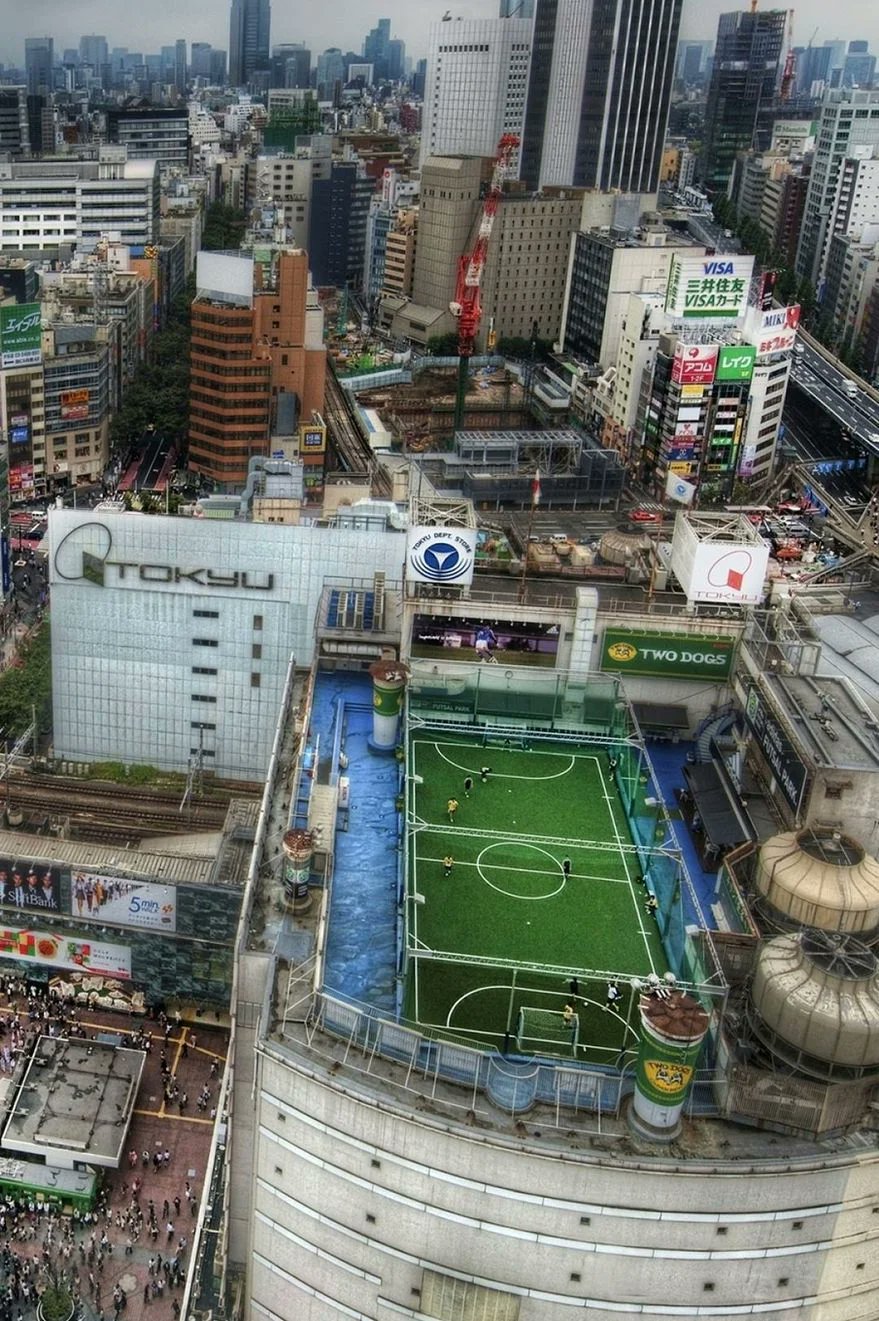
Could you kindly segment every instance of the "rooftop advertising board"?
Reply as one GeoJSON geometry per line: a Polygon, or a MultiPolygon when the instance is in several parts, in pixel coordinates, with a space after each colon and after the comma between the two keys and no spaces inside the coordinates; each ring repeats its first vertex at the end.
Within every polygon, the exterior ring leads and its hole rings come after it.
{"type": "Polygon", "coordinates": [[[600,669],[632,674],[716,680],[726,679],[730,672],[735,644],[732,639],[669,633],[637,632],[626,629],[607,629],[603,636],[600,669]]]}
{"type": "Polygon", "coordinates": [[[753,256],[724,254],[712,256],[682,256],[677,254],[672,257],[666,294],[665,309],[671,317],[689,321],[736,322],[745,314],[754,264],[753,256]]]}
{"type": "Polygon", "coordinates": [[[24,304],[16,304],[0,307],[0,368],[8,369],[41,364],[41,307],[39,303],[24,304]]]}
{"type": "Polygon", "coordinates": [[[788,307],[776,307],[765,311],[755,308],[750,310],[745,323],[745,331],[750,343],[754,345],[757,359],[763,358],[779,352],[790,352],[794,346],[800,319],[800,305],[796,304],[788,307]]]}

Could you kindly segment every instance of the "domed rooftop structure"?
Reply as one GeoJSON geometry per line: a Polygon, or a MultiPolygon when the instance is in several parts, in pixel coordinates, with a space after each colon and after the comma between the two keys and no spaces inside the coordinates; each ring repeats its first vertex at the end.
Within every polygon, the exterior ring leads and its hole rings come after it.
{"type": "Polygon", "coordinates": [[[782,935],[769,940],[759,953],[751,992],[752,1028],[772,1053],[806,1073],[823,1077],[879,1072],[879,963],[871,949],[850,935],[812,930],[796,935],[782,935]]]}
{"type": "Polygon", "coordinates": [[[855,840],[836,831],[811,828],[798,832],[786,832],[771,837],[761,846],[756,873],[756,885],[760,894],[779,913],[799,924],[831,932],[866,933],[874,931],[879,924],[879,865],[855,840]]]}
{"type": "Polygon", "coordinates": [[[652,544],[650,537],[641,532],[614,529],[605,533],[600,539],[599,550],[602,559],[609,564],[622,566],[628,565],[639,554],[649,549],[652,544]]]}

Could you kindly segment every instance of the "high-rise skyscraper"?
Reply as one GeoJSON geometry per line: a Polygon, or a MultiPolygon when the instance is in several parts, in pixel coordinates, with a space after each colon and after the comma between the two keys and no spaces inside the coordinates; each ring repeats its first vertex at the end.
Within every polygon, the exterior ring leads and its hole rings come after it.
{"type": "Polygon", "coordinates": [[[464,155],[493,156],[502,133],[522,134],[530,50],[531,22],[517,19],[468,19],[454,22],[444,21],[431,25],[421,142],[421,162],[433,155],[464,155]]]}
{"type": "Polygon", "coordinates": [[[657,187],[675,64],[682,0],[595,0],[591,5],[579,0],[535,0],[531,60],[519,175],[532,187],[553,184],[652,193],[657,187]]]}
{"type": "Polygon", "coordinates": [[[774,100],[787,21],[787,9],[728,12],[720,15],[714,59],[707,100],[702,166],[702,181],[709,194],[725,193],[738,152],[769,145],[761,140],[761,113],[768,113],[774,100]]]}
{"type": "Polygon", "coordinates": [[[184,93],[187,85],[187,44],[185,39],[178,39],[175,43],[174,84],[178,92],[184,93]]]}
{"type": "Polygon", "coordinates": [[[79,59],[82,64],[91,66],[95,73],[99,76],[109,61],[108,43],[103,35],[90,34],[81,36],[79,43],[79,59]]]}
{"type": "Polygon", "coordinates": [[[230,23],[229,82],[235,86],[244,86],[255,70],[268,70],[270,61],[270,34],[271,12],[270,0],[232,0],[230,23]]]}
{"type": "Polygon", "coordinates": [[[25,63],[27,92],[29,96],[46,96],[54,90],[54,43],[51,37],[25,38],[25,63]]]}

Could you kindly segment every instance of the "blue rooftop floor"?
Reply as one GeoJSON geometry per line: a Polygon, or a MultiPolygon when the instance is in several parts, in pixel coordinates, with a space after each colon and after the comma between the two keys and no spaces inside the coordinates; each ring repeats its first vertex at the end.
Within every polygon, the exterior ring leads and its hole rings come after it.
{"type": "MultiPolygon", "coordinates": [[[[688,753],[696,746],[688,741],[672,744],[649,742],[647,750],[657,778],[659,793],[670,812],[678,810],[675,791],[684,788],[683,768],[688,753]]],[[[716,883],[716,872],[707,873],[702,871],[702,864],[692,840],[687,824],[682,820],[673,820],[671,824],[678,846],[682,852],[701,910],[697,919],[710,928],[713,923],[711,909],[716,883]]]]}
{"type": "Polygon", "coordinates": [[[399,822],[395,804],[398,792],[399,768],[396,759],[372,754],[366,742],[372,730],[372,682],[367,675],[329,672],[317,674],[308,742],[319,736],[321,762],[336,744],[336,721],[342,721],[341,742],[349,762],[344,772],[350,780],[349,829],[336,831],[335,860],[328,928],[325,983],[327,988],[352,999],[368,1002],[385,1012],[395,1012],[397,957],[397,906],[399,822]]]}

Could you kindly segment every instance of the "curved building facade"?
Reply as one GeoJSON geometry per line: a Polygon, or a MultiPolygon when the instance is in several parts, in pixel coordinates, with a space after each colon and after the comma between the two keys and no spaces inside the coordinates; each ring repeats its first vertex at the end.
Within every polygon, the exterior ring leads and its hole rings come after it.
{"type": "Polygon", "coordinates": [[[613,1119],[591,1134],[555,1127],[556,1116],[529,1114],[527,1122],[463,1110],[461,1096],[406,1076],[403,1064],[367,1071],[367,1061],[316,1035],[308,1045],[303,1027],[300,1041],[274,1033],[257,1044],[254,1162],[249,1227],[248,1316],[256,1317],[360,1318],[485,1316],[560,1321],[579,1308],[595,1318],[741,1317],[775,1314],[819,1321],[853,1321],[877,1316],[879,1158],[873,1143],[842,1139],[822,1147],[710,1121],[692,1123],[671,1152],[639,1144],[613,1119]]]}

